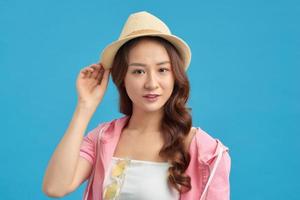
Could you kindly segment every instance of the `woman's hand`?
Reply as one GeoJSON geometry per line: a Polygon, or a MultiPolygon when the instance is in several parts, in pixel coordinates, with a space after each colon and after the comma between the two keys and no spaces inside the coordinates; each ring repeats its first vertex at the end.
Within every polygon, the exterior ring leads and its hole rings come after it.
{"type": "Polygon", "coordinates": [[[77,78],[76,84],[78,96],[78,102],[79,104],[92,109],[96,109],[100,102],[101,102],[105,92],[106,91],[109,79],[110,69],[104,69],[103,65],[100,63],[96,63],[98,64],[93,64],[82,69],[79,74],[77,78]]]}

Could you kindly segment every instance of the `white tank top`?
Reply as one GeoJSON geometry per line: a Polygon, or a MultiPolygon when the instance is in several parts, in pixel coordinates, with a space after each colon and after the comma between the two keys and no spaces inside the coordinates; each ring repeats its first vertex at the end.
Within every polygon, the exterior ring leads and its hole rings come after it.
{"type": "MultiPolygon", "coordinates": [[[[112,160],[105,176],[103,187],[103,200],[108,200],[106,199],[115,200],[117,199],[120,200],[179,200],[179,194],[177,190],[173,187],[168,187],[167,181],[168,169],[170,165],[168,162],[157,162],[147,161],[128,159],[128,163],[125,167],[123,173],[117,177],[112,175],[112,170],[115,166],[117,162],[121,160],[124,164],[125,158],[112,157],[112,160]],[[105,198],[105,193],[110,195],[106,195],[106,197],[111,196],[115,196],[112,198],[105,198]],[[108,186],[115,182],[114,187],[110,187],[108,186]],[[116,195],[113,195],[114,191],[116,191],[116,195]],[[111,188],[118,188],[115,190],[111,188]]],[[[121,172],[117,170],[116,172],[121,172]]]]}

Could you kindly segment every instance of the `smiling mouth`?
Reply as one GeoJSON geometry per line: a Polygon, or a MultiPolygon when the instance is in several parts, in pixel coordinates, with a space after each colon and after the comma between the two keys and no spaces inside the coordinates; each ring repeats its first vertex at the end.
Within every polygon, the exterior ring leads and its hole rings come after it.
{"type": "Polygon", "coordinates": [[[156,97],[160,95],[156,94],[148,94],[143,96],[144,97],[150,97],[151,98],[152,97],[156,97]]]}
{"type": "Polygon", "coordinates": [[[160,95],[145,95],[147,96],[142,96],[148,101],[153,102],[157,100],[160,95]]]}

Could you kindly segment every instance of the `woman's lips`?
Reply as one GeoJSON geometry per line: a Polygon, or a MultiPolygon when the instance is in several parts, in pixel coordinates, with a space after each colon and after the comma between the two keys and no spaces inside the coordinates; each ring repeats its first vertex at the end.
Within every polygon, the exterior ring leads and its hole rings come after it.
{"type": "Polygon", "coordinates": [[[144,96],[143,96],[146,100],[150,102],[154,102],[158,99],[159,95],[146,95],[144,96]]]}

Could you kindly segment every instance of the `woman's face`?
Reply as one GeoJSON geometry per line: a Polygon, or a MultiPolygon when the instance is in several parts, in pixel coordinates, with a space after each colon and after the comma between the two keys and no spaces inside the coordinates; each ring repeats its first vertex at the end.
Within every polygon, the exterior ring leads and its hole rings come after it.
{"type": "Polygon", "coordinates": [[[133,103],[133,109],[142,109],[143,111],[150,112],[157,111],[163,108],[164,105],[167,101],[171,95],[173,90],[174,84],[174,77],[171,64],[170,59],[166,50],[160,43],[150,40],[141,40],[135,47],[130,50],[128,57],[128,69],[125,78],[124,82],[127,93],[129,97],[133,103]],[[150,95],[158,95],[157,97],[145,96],[150,95]]]}

